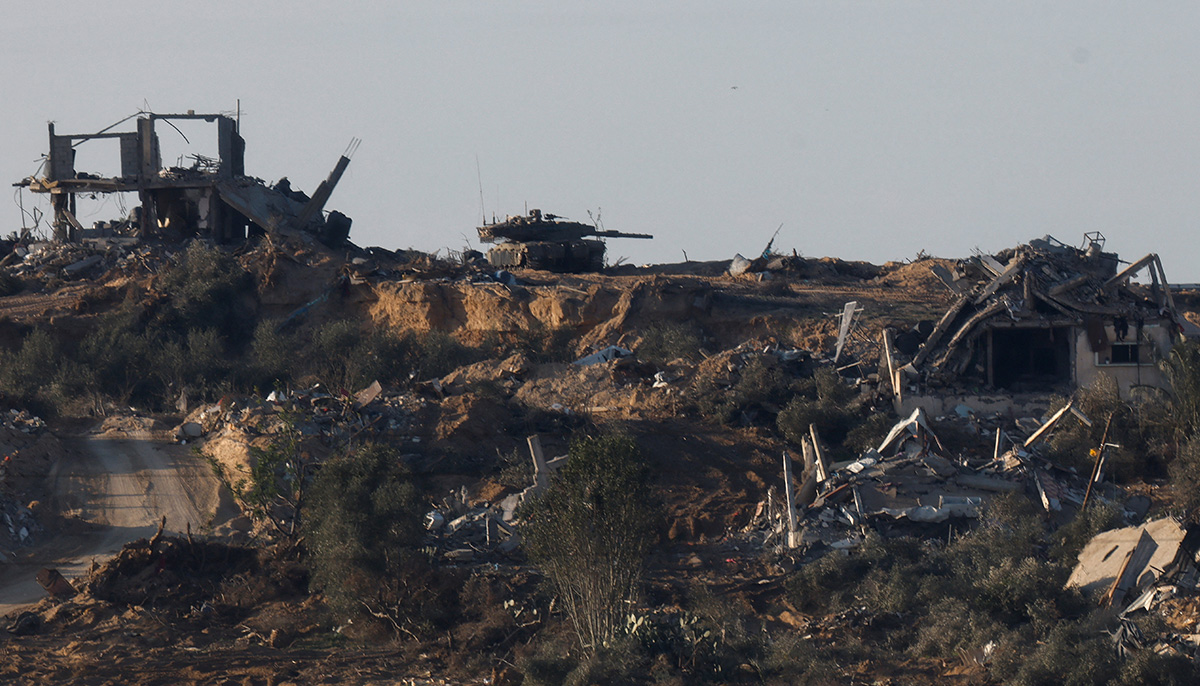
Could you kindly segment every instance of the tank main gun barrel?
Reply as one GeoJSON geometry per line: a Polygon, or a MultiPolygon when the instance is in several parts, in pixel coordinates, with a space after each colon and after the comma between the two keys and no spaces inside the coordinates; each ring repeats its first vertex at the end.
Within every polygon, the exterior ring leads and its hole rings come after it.
{"type": "Polygon", "coordinates": [[[652,239],[654,235],[637,233],[627,233],[614,230],[597,230],[593,235],[601,237],[626,238],[648,239],[652,239]]]}

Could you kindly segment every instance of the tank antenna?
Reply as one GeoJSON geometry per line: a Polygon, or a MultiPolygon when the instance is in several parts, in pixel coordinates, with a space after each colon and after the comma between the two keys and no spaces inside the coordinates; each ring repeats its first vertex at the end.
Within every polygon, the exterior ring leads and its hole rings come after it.
{"type": "Polygon", "coordinates": [[[479,187],[482,225],[487,223],[486,212],[484,204],[484,194],[482,184],[479,157],[476,153],[477,176],[479,187]]]}

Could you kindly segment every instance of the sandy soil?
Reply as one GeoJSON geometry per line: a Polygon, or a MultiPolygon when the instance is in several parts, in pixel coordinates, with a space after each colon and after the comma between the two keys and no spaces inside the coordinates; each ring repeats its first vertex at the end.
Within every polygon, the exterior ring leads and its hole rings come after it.
{"type": "Polygon", "coordinates": [[[189,527],[197,533],[237,514],[231,503],[222,501],[219,483],[205,462],[184,447],[165,440],[155,432],[136,430],[128,432],[110,431],[64,439],[66,450],[50,471],[48,488],[52,507],[61,515],[62,531],[47,535],[48,543],[26,550],[19,561],[0,570],[0,617],[35,602],[46,594],[33,578],[41,567],[57,568],[69,579],[85,573],[92,563],[112,556],[127,542],[153,535],[161,518],[166,517],[166,531],[182,533],[189,527]]]}

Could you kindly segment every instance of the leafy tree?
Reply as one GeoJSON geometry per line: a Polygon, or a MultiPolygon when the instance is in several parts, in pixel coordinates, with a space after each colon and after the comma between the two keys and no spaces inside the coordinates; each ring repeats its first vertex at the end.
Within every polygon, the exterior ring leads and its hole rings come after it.
{"type": "Polygon", "coordinates": [[[429,570],[412,551],[421,538],[421,503],[408,471],[393,448],[379,444],[368,444],[324,464],[314,479],[305,529],[307,545],[316,584],[323,588],[333,608],[345,617],[364,611],[377,618],[387,620],[397,630],[414,635],[429,613],[422,605],[430,594],[413,578],[429,570]]]}
{"type": "Polygon", "coordinates": [[[611,435],[578,440],[571,445],[567,464],[555,475],[548,490],[524,507],[522,534],[527,553],[546,575],[571,619],[582,648],[591,653],[613,642],[631,610],[646,557],[655,538],[656,513],[652,506],[646,468],[635,442],[629,437],[611,435]]]}
{"type": "Polygon", "coordinates": [[[1200,344],[1193,341],[1187,341],[1176,344],[1162,363],[1162,368],[1170,385],[1177,431],[1185,437],[1195,436],[1200,430],[1200,344]]]}

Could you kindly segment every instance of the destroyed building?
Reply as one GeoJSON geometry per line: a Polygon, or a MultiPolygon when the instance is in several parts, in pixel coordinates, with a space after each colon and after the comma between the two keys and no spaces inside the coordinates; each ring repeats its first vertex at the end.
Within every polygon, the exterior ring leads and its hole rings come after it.
{"type": "Polygon", "coordinates": [[[1048,236],[992,256],[983,254],[958,262],[953,270],[935,264],[934,271],[957,298],[913,355],[912,362],[896,375],[924,381],[931,387],[972,385],[1011,392],[1041,392],[1090,384],[1103,374],[1114,378],[1124,398],[1139,387],[1163,387],[1164,380],[1158,364],[1179,337],[1197,330],[1177,312],[1159,257],[1152,253],[1122,268],[1117,254],[1103,251],[1104,236],[1089,233],[1085,248],[1074,248],[1048,236]],[[1140,273],[1146,275],[1140,284],[1131,279],[1140,273]]]}
{"type": "Polygon", "coordinates": [[[240,134],[238,120],[222,114],[200,114],[190,111],[181,115],[140,112],[98,132],[87,134],[60,134],[49,123],[49,151],[38,174],[26,178],[13,185],[50,196],[55,241],[72,243],[83,239],[115,235],[157,236],[177,240],[197,235],[222,243],[238,242],[253,234],[285,229],[305,230],[332,246],[340,245],[348,237],[351,219],[336,211],[324,214],[324,206],[349,163],[349,157],[359,141],[353,141],[326,180],[319,185],[312,197],[291,189],[285,177],[272,187],[244,173],[245,142],[240,134]],[[179,131],[174,121],[202,121],[216,125],[217,158],[192,153],[190,166],[163,166],[157,123],[162,122],[179,131]],[[83,226],[79,219],[78,197],[111,194],[137,194],[137,203],[125,218],[83,226]],[[76,149],[86,142],[114,138],[119,144],[120,175],[107,176],[76,169],[76,149]],[[135,119],[134,131],[113,131],[129,119],[135,119]]]}

